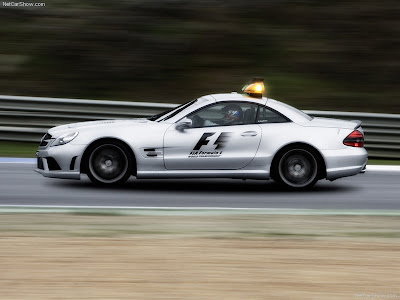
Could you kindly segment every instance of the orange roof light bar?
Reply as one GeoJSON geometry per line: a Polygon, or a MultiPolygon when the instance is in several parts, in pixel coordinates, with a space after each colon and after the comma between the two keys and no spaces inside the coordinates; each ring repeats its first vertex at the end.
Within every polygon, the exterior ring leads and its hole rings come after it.
{"type": "Polygon", "coordinates": [[[242,91],[245,93],[246,93],[252,97],[261,98],[265,90],[264,84],[263,83],[264,79],[262,78],[253,78],[252,82],[243,87],[242,91]]]}

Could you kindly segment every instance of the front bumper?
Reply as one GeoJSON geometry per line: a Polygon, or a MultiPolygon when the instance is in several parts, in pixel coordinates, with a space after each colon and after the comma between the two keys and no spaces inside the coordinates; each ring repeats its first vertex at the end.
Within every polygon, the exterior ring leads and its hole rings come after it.
{"type": "Polygon", "coordinates": [[[80,168],[81,158],[84,151],[85,147],[84,145],[80,145],[66,144],[66,145],[51,147],[43,148],[39,147],[39,150],[35,153],[38,159],[38,163],[37,168],[34,170],[45,177],[55,178],[74,179],[80,179],[80,168]],[[53,164],[55,160],[56,164],[53,164]]]}
{"type": "Polygon", "coordinates": [[[44,170],[37,168],[34,171],[44,176],[44,177],[55,178],[71,179],[75,179],[79,180],[80,178],[80,172],[70,171],[66,172],[62,171],[56,171],[44,170]]]}

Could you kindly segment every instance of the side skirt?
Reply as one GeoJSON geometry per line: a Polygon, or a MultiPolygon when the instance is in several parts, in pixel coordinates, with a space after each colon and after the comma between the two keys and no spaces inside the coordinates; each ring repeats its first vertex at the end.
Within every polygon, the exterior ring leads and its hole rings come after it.
{"type": "Polygon", "coordinates": [[[137,171],[137,178],[142,179],[158,179],[165,178],[163,179],[186,178],[220,178],[255,179],[260,179],[265,180],[269,179],[269,173],[265,170],[168,170],[164,171],[137,171]]]}

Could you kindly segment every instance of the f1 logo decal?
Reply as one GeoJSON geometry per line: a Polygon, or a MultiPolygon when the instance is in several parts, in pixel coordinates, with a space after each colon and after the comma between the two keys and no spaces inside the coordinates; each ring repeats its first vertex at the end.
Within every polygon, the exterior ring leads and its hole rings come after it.
{"type": "Polygon", "coordinates": [[[226,145],[229,140],[231,133],[227,132],[222,132],[214,143],[216,146],[215,150],[220,149],[226,148],[225,147],[226,145]]]}
{"type": "Polygon", "coordinates": [[[211,136],[212,136],[216,133],[214,132],[212,133],[204,133],[197,143],[195,147],[194,146],[193,150],[200,150],[201,147],[207,145],[209,142],[208,138],[211,136]]]}
{"type": "MultiPolygon", "coordinates": [[[[214,145],[216,145],[215,150],[218,149],[223,149],[228,141],[230,136],[230,133],[228,132],[222,132],[216,140],[215,139],[214,145]]],[[[216,134],[214,133],[216,132],[211,132],[207,133],[204,133],[197,143],[193,149],[194,151],[197,150],[201,150],[199,149],[203,146],[209,145],[207,144],[211,141],[208,138],[216,134]]]]}

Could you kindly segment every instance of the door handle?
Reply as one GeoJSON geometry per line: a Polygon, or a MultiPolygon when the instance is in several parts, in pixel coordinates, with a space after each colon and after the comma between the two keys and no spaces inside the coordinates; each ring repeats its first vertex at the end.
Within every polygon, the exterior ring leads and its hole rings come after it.
{"type": "Polygon", "coordinates": [[[247,131],[242,133],[241,132],[241,136],[256,136],[257,134],[257,132],[255,131],[247,131]]]}

